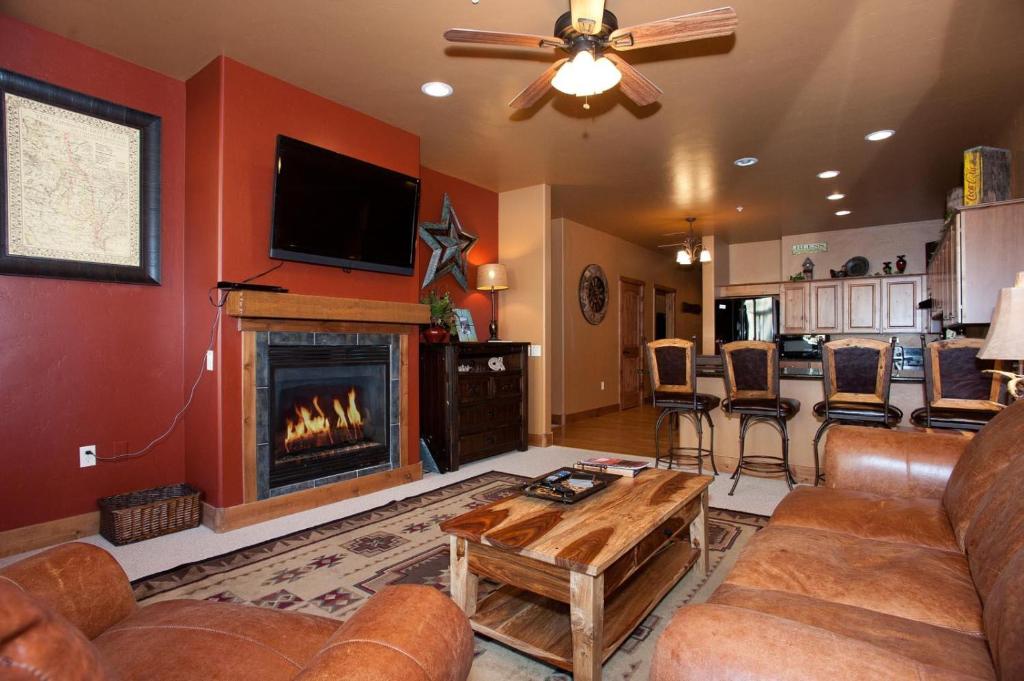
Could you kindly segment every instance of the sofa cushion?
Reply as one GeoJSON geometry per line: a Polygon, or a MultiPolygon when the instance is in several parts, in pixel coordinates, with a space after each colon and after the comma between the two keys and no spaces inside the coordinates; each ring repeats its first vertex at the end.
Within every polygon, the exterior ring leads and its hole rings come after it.
{"type": "Polygon", "coordinates": [[[925,664],[939,666],[954,672],[981,678],[994,679],[995,675],[988,647],[984,639],[916,621],[861,608],[775,590],[751,589],[723,583],[707,602],[745,608],[795,621],[824,630],[846,638],[864,642],[925,664]]]}
{"type": "Polygon", "coordinates": [[[772,589],[868,609],[978,636],[982,636],[982,611],[965,556],[957,553],[918,546],[866,539],[836,532],[772,524],[755,535],[744,550],[725,583],[757,589],[772,589]]]}
{"type": "Polygon", "coordinates": [[[1024,494],[1020,491],[1024,480],[1024,457],[1020,457],[1005,468],[983,499],[966,532],[966,548],[970,566],[975,583],[983,602],[987,601],[988,595],[999,576],[1011,559],[1024,545],[1024,494]]]}
{"type": "Polygon", "coordinates": [[[1020,549],[1003,569],[986,600],[984,620],[989,647],[1001,679],[1024,679],[1024,549],[1020,549]]]}
{"type": "Polygon", "coordinates": [[[158,603],[142,608],[95,639],[94,643],[107,666],[125,679],[144,678],[154,681],[175,681],[189,679],[220,680],[256,678],[266,681],[294,678],[341,624],[337,621],[306,615],[236,604],[186,600],[173,600],[158,603]]]}
{"type": "Polygon", "coordinates": [[[918,499],[892,498],[855,490],[814,487],[801,487],[787,495],[772,514],[772,524],[833,531],[863,538],[924,546],[943,550],[960,552],[945,510],[940,500],[923,498],[918,499]]]}
{"type": "Polygon", "coordinates": [[[7,681],[38,681],[42,679],[60,679],[64,681],[100,681],[110,678],[94,648],[79,629],[45,604],[8,580],[0,578],[0,679],[7,681]]]}
{"type": "Polygon", "coordinates": [[[987,492],[1003,470],[1010,462],[1021,457],[1024,452],[1024,400],[1020,400],[1002,411],[974,437],[964,454],[957,463],[947,485],[943,498],[944,503],[959,544],[964,548],[967,528],[987,492]]]}

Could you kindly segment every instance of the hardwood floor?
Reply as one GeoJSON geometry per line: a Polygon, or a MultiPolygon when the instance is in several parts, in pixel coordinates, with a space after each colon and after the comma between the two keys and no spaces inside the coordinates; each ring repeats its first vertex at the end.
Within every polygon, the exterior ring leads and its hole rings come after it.
{"type": "MultiPolygon", "coordinates": [[[[649,457],[654,457],[654,427],[659,410],[646,403],[639,407],[611,413],[570,423],[554,429],[554,444],[563,446],[649,457]]],[[[667,435],[667,427],[662,431],[667,435]]]]}

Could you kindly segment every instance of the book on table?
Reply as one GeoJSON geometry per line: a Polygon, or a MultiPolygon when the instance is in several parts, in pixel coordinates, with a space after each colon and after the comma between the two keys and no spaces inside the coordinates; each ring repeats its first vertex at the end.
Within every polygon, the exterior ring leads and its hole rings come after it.
{"type": "Polygon", "coordinates": [[[576,462],[575,467],[584,470],[604,472],[627,477],[634,477],[641,471],[650,467],[650,461],[636,460],[613,457],[592,457],[576,462]]]}

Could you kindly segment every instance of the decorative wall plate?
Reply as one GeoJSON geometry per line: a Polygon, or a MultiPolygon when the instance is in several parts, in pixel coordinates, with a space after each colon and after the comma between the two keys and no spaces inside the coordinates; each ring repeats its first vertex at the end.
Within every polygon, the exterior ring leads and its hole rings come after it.
{"type": "Polygon", "coordinates": [[[599,325],[606,315],[610,296],[607,278],[601,266],[596,264],[590,264],[583,269],[579,285],[579,297],[581,310],[584,317],[588,322],[594,325],[599,325]]]}

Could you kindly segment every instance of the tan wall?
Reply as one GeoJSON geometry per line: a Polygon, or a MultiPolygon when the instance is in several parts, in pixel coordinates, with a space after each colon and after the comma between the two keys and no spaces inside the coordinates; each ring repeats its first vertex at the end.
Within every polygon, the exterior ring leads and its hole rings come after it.
{"type": "Polygon", "coordinates": [[[728,284],[734,284],[770,282],[780,281],[783,277],[780,269],[781,263],[781,241],[775,240],[734,244],[730,244],[728,248],[728,284]]]}
{"type": "Polygon", "coordinates": [[[701,350],[701,354],[714,354],[715,329],[714,324],[714,305],[717,287],[729,283],[729,246],[721,237],[705,236],[702,240],[703,245],[712,254],[712,262],[700,264],[701,272],[702,289],[701,350]]]}
{"type": "MultiPolygon", "coordinates": [[[[571,414],[615,404],[619,402],[619,278],[624,277],[644,281],[644,328],[647,338],[653,337],[654,319],[654,284],[676,289],[676,335],[687,338],[701,333],[701,316],[681,313],[682,302],[701,303],[700,271],[695,267],[684,269],[675,264],[670,255],[650,250],[566,219],[557,219],[552,232],[562,237],[562,259],[553,265],[553,271],[560,274],[562,282],[564,360],[559,367],[564,376],[564,413],[571,414]],[[592,263],[601,265],[608,279],[611,291],[608,313],[600,325],[591,325],[583,317],[578,304],[578,281],[583,268],[592,263]],[[605,390],[599,388],[604,380],[605,390]]],[[[506,252],[502,246],[503,259],[506,252]]]]}
{"type": "Polygon", "coordinates": [[[499,295],[499,308],[501,335],[506,340],[525,341],[541,346],[541,356],[529,359],[529,434],[534,435],[551,434],[550,402],[551,380],[551,301],[550,294],[551,246],[550,185],[537,185],[499,194],[499,252],[509,274],[509,289],[499,295]]]}
{"type": "Polygon", "coordinates": [[[925,242],[940,239],[943,223],[941,219],[925,221],[802,234],[781,237],[781,281],[800,271],[807,254],[793,255],[791,247],[795,244],[821,242],[828,242],[828,252],[809,254],[815,264],[814,279],[828,279],[830,269],[839,269],[850,257],[865,256],[870,262],[870,273],[881,272],[884,260],[894,262],[899,254],[906,254],[908,262],[907,273],[923,273],[925,269],[925,242]]]}

